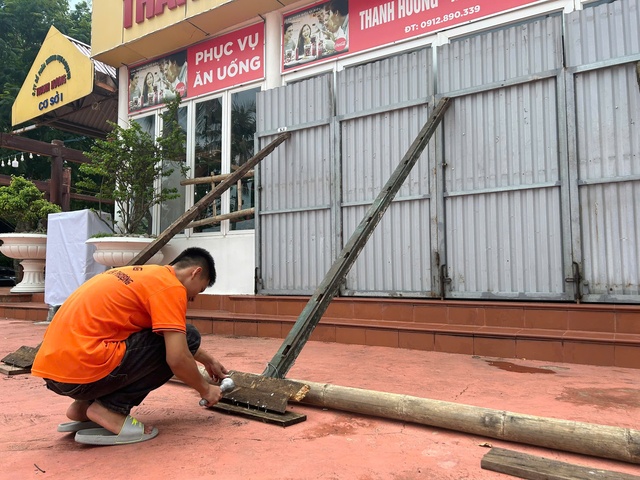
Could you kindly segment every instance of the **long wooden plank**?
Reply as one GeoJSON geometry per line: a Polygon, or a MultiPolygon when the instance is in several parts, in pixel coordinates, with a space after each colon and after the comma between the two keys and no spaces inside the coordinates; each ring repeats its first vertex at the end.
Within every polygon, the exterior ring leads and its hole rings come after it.
{"type": "Polygon", "coordinates": [[[398,191],[409,174],[443,118],[451,99],[446,97],[440,100],[427,121],[391,176],[338,256],[310,299],[277,352],[262,374],[266,376],[284,378],[304,346],[337,292],[344,279],[398,191]]]}
{"type": "Polygon", "coordinates": [[[638,476],[617,472],[576,465],[501,448],[494,447],[481,459],[481,468],[506,474],[529,480],[640,480],[638,476]]]}
{"type": "Polygon", "coordinates": [[[202,198],[194,205],[162,232],[159,236],[127,264],[130,265],[140,265],[146,262],[158,251],[172,239],[176,234],[180,232],[208,206],[214,199],[219,197],[239,180],[252,168],[265,158],[283,142],[290,137],[291,132],[286,132],[281,134],[268,145],[263,148],[255,155],[202,198]]]}

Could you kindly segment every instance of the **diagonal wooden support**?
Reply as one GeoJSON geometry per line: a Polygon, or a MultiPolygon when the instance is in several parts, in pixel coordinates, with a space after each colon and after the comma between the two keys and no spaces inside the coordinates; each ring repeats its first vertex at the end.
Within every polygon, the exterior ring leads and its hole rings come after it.
{"type": "Polygon", "coordinates": [[[396,169],[375,200],[343,249],[301,313],[289,334],[263,373],[267,377],[283,378],[292,366],[303,347],[337,292],[341,283],[352,266],[388,207],[435,132],[450,104],[450,98],[444,97],[440,101],[396,169]]]}
{"type": "Polygon", "coordinates": [[[212,201],[220,196],[240,179],[250,170],[273,151],[277,147],[283,142],[290,137],[291,132],[285,132],[277,137],[268,145],[262,149],[255,155],[202,198],[194,205],[168,227],[162,233],[155,241],[151,243],[130,261],[128,265],[140,265],[145,263],[177,234],[181,231],[207,207],[212,201]]]}

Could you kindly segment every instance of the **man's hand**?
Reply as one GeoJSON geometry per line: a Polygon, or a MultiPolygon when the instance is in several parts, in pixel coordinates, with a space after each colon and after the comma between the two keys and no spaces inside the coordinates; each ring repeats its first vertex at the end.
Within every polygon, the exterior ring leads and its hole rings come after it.
{"type": "Polygon", "coordinates": [[[206,401],[206,406],[210,406],[215,404],[219,402],[222,397],[222,393],[220,387],[216,385],[209,385],[209,392],[205,395],[202,396],[202,399],[206,401]]]}
{"type": "Polygon", "coordinates": [[[194,356],[195,360],[202,364],[213,381],[213,382],[218,383],[224,378],[228,375],[228,370],[217,360],[207,353],[200,349],[199,349],[194,356]]]}

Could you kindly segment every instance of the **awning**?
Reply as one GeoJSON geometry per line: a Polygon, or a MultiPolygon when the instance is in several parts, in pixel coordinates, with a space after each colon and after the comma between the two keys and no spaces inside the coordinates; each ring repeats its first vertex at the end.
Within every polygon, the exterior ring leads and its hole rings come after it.
{"type": "Polygon", "coordinates": [[[21,89],[17,96],[12,108],[12,123],[14,127],[27,122],[34,126],[45,126],[93,137],[104,137],[111,129],[107,121],[117,122],[117,110],[118,94],[115,68],[90,58],[91,51],[90,46],[64,35],[52,26],[49,31],[21,89]]]}

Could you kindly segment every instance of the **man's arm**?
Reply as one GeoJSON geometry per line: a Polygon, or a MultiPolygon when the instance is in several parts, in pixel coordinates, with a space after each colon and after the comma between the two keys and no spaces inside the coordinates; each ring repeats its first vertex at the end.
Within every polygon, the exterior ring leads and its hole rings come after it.
{"type": "MultiPolygon", "coordinates": [[[[169,331],[163,331],[166,351],[166,360],[173,373],[186,384],[197,391],[203,399],[207,400],[209,406],[216,403],[221,399],[222,394],[218,386],[209,384],[201,374],[196,363],[196,359],[189,350],[185,334],[181,332],[169,331]]],[[[212,365],[215,360],[210,356],[198,350],[195,355],[209,363],[203,363],[211,376],[211,368],[214,374],[216,369],[219,373],[223,373],[224,368],[217,362],[220,368],[213,369],[212,365]]]]}

